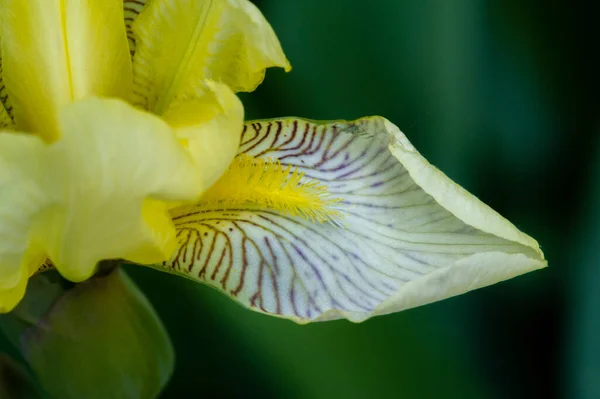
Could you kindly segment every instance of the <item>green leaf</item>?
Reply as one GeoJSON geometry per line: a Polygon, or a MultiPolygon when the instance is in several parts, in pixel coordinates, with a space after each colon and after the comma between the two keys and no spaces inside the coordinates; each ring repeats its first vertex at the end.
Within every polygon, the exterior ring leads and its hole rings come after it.
{"type": "Polygon", "coordinates": [[[39,397],[24,369],[15,361],[6,355],[1,353],[0,354],[0,399],[34,399],[39,397]]]}
{"type": "Polygon", "coordinates": [[[46,391],[56,398],[155,398],[170,378],[174,363],[174,356],[171,344],[165,329],[151,305],[143,294],[121,269],[117,268],[108,275],[96,277],[69,290],[57,300],[47,314],[23,334],[21,344],[23,354],[46,391]]]}
{"type": "Polygon", "coordinates": [[[35,276],[28,281],[27,291],[25,296],[14,310],[8,314],[0,314],[0,328],[4,333],[7,338],[15,348],[21,349],[21,338],[26,331],[37,324],[51,309],[56,300],[60,298],[73,284],[61,278],[59,274],[55,272],[49,272],[35,276]]]}

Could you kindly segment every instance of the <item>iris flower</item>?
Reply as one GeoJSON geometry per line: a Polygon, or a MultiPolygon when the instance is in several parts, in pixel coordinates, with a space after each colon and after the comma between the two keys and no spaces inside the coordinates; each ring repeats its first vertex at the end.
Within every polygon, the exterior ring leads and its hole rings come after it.
{"type": "Polygon", "coordinates": [[[258,9],[247,0],[2,0],[0,10],[1,70],[0,145],[0,310],[10,312],[23,296],[30,275],[53,266],[66,278],[77,283],[92,277],[102,260],[115,259],[147,266],[211,285],[253,310],[301,322],[345,318],[356,321],[429,303],[504,280],[547,265],[537,243],[427,162],[394,124],[379,116],[351,121],[320,122],[297,118],[243,122],[243,108],[235,93],[253,91],[264,78],[266,67],[291,68],[272,29],[258,9]]]}

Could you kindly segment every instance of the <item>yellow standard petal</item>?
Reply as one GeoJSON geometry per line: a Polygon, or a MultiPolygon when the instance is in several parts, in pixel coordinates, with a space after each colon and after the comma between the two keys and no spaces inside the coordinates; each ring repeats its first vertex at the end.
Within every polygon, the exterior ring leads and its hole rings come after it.
{"type": "Polygon", "coordinates": [[[178,233],[180,248],[169,261],[154,267],[204,282],[215,287],[251,309],[300,322],[346,318],[356,321],[425,304],[492,284],[546,266],[546,261],[537,243],[427,162],[414,148],[398,128],[383,118],[373,117],[350,122],[319,123],[298,119],[247,122],[237,158],[230,169],[195,205],[182,206],[171,211],[178,233]]]}
{"type": "MultiPolygon", "coordinates": [[[[234,145],[238,143],[242,123],[241,114],[233,118],[222,117],[220,106],[214,106],[214,113],[204,122],[213,128],[209,133],[200,129],[188,132],[185,139],[178,137],[177,131],[158,117],[136,109],[122,101],[91,98],[66,105],[59,118],[62,137],[52,144],[45,144],[38,136],[10,133],[0,133],[0,250],[0,305],[6,310],[14,305],[23,291],[23,275],[27,275],[34,259],[38,267],[43,260],[39,253],[45,254],[65,277],[73,281],[83,281],[93,275],[98,260],[121,258],[138,263],[154,263],[167,259],[176,247],[176,232],[168,211],[168,204],[197,200],[215,178],[213,168],[224,170],[231,160],[221,156],[218,163],[215,156],[205,160],[192,152],[198,135],[213,134],[212,139],[201,138],[217,152],[233,144],[220,145],[219,120],[237,121],[234,145]]],[[[242,107],[236,97],[235,109],[242,107]]]]}
{"type": "Polygon", "coordinates": [[[58,123],[59,110],[64,104],[93,95],[130,98],[132,85],[132,72],[124,20],[122,0],[1,0],[0,5],[1,30],[0,35],[2,51],[3,80],[14,108],[14,118],[18,129],[39,134],[47,141],[53,141],[59,136],[58,123]]]}
{"type": "Polygon", "coordinates": [[[157,114],[164,114],[175,99],[194,96],[202,82],[208,79],[224,83],[236,91],[253,91],[262,81],[267,67],[278,66],[289,70],[290,66],[272,29],[258,9],[247,0],[155,0],[148,3],[132,25],[135,43],[135,52],[133,60],[135,89],[137,97],[136,102],[157,114]]]}
{"type": "Polygon", "coordinates": [[[198,163],[203,164],[203,185],[208,188],[219,178],[228,167],[235,156],[239,146],[244,120],[244,111],[242,103],[229,87],[221,83],[207,81],[202,84],[192,98],[182,101],[177,101],[173,103],[163,118],[174,128],[175,135],[186,147],[191,157],[198,163]]]}

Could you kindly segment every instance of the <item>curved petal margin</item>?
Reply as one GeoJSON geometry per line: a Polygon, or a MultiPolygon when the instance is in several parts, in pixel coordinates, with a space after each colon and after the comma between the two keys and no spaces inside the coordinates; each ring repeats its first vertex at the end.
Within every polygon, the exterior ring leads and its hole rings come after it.
{"type": "Polygon", "coordinates": [[[207,79],[227,84],[234,92],[252,91],[263,81],[267,67],[282,67],[288,72],[291,67],[272,28],[257,8],[247,0],[163,0],[148,2],[131,26],[135,48],[133,63],[136,103],[159,115],[167,111],[174,100],[194,96],[199,86],[207,79]]]}
{"type": "Polygon", "coordinates": [[[23,156],[40,152],[43,146],[42,142],[37,137],[15,134],[0,130],[0,222],[0,278],[0,313],[8,312],[14,308],[24,295],[30,266],[39,264],[43,259],[38,253],[35,246],[30,244],[28,237],[31,221],[45,201],[43,192],[37,180],[29,178],[33,176],[40,177],[38,171],[42,169],[39,158],[34,157],[23,163],[23,156]]]}
{"type": "Polygon", "coordinates": [[[239,153],[261,158],[274,158],[305,173],[303,179],[316,180],[325,185],[330,195],[339,199],[336,209],[343,217],[332,222],[317,223],[249,203],[221,208],[208,207],[200,201],[197,205],[181,207],[172,212],[178,234],[180,249],[171,260],[155,267],[201,281],[219,289],[251,309],[300,322],[346,318],[357,323],[373,316],[399,311],[443,299],[498,282],[546,266],[546,261],[536,241],[520,231],[508,221],[452,181],[422,157],[398,128],[382,117],[370,117],[351,122],[320,123],[297,119],[247,122],[239,153]]]}

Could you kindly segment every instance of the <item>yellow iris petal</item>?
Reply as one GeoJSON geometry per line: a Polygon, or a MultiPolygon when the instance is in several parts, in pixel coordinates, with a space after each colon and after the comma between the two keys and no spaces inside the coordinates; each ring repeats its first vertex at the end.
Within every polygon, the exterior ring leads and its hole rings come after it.
{"type": "Polygon", "coordinates": [[[57,204],[46,207],[35,226],[35,237],[45,246],[50,258],[68,279],[80,282],[90,277],[97,262],[103,259],[123,258],[136,262],[150,258],[161,259],[172,249],[173,230],[160,207],[148,207],[146,200],[187,200],[197,196],[203,191],[201,174],[174,136],[170,127],[159,119],[116,100],[90,100],[69,105],[62,114],[62,130],[64,137],[49,148],[46,155],[47,165],[57,165],[46,172],[44,192],[54,194],[57,204]]]}
{"type": "Polygon", "coordinates": [[[236,91],[252,91],[262,82],[266,67],[279,66],[289,70],[290,66],[271,27],[256,7],[246,0],[163,0],[149,2],[132,25],[135,41],[135,54],[133,59],[135,92],[140,97],[135,100],[148,109],[158,114],[166,112],[174,100],[195,96],[198,88],[206,78],[224,83],[236,91]]]}
{"type": "Polygon", "coordinates": [[[24,294],[32,256],[40,248],[30,244],[28,231],[32,219],[45,200],[41,188],[34,178],[41,178],[40,172],[43,168],[40,158],[24,158],[30,154],[39,154],[43,147],[42,143],[38,138],[26,135],[0,132],[0,221],[0,283],[0,312],[11,311],[24,294]]]}
{"type": "Polygon", "coordinates": [[[2,0],[0,10],[1,25],[0,35],[2,47],[3,79],[14,107],[14,117],[18,129],[39,134],[47,141],[52,141],[59,137],[58,116],[61,106],[90,95],[120,97],[128,100],[131,94],[132,75],[128,44],[123,21],[123,0],[2,0]]]}
{"type": "Polygon", "coordinates": [[[165,120],[173,127],[177,138],[185,144],[191,156],[204,166],[203,182],[204,186],[209,187],[223,174],[237,153],[244,122],[244,111],[240,99],[224,84],[207,81],[200,87],[193,99],[175,102],[164,116],[165,120]]]}
{"type": "MultiPolygon", "coordinates": [[[[120,100],[103,100],[92,98],[66,105],[59,118],[61,139],[47,145],[37,136],[0,132],[0,220],[0,304],[0,310],[9,309],[23,292],[21,273],[28,274],[30,260],[34,257],[39,260],[39,250],[48,256],[64,276],[73,281],[84,281],[94,273],[97,262],[106,259],[122,258],[139,264],[165,261],[176,247],[175,229],[168,213],[168,204],[197,200],[214,178],[213,168],[224,169],[232,160],[221,154],[217,165],[214,157],[205,159],[193,151],[198,139],[211,144],[216,153],[223,145],[218,144],[221,136],[226,142],[231,127],[238,144],[242,125],[241,103],[234,102],[230,117],[215,112],[204,124],[211,129],[198,128],[186,131],[186,141],[179,137],[178,131],[156,116],[136,109],[120,100]]],[[[213,107],[221,112],[223,108],[213,107]]]]}
{"type": "Polygon", "coordinates": [[[28,274],[27,273],[27,268],[21,265],[19,261],[14,262],[14,264],[19,266],[12,269],[6,269],[4,270],[0,269],[0,281],[2,285],[0,285],[0,313],[5,313],[11,311],[20,301],[24,296],[27,283],[28,274]]]}

